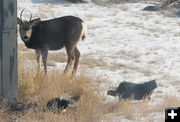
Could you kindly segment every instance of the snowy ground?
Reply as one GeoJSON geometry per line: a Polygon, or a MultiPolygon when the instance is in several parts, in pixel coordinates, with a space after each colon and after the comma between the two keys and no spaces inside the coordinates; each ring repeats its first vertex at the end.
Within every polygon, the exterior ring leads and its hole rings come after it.
{"type": "MultiPolygon", "coordinates": [[[[19,0],[18,7],[18,15],[23,8],[29,9],[36,17],[40,16],[44,19],[67,15],[73,15],[81,18],[87,23],[88,31],[85,41],[81,41],[78,46],[81,53],[81,62],[78,71],[85,71],[104,79],[108,82],[101,82],[98,84],[105,96],[107,89],[112,89],[118,86],[120,82],[124,81],[137,82],[144,82],[150,80],[156,79],[158,86],[151,98],[154,99],[158,102],[162,101],[165,94],[170,94],[176,96],[180,94],[180,72],[180,18],[166,16],[160,12],[152,12],[142,11],[142,9],[149,4],[142,3],[130,3],[115,5],[111,5],[111,7],[100,6],[91,2],[84,4],[72,4],[62,1],[57,3],[56,0],[52,0],[56,3],[51,4],[49,3],[42,3],[43,0],[23,0],[19,0]]],[[[158,121],[164,120],[164,112],[153,115],[151,113],[148,118],[154,117],[158,121]]],[[[57,67],[63,69],[67,62],[56,62],[57,67]]],[[[107,96],[107,102],[117,99],[107,96]]],[[[123,117],[114,117],[115,120],[119,120],[123,121],[123,117]]],[[[145,121],[145,117],[137,120],[145,121]]]]}

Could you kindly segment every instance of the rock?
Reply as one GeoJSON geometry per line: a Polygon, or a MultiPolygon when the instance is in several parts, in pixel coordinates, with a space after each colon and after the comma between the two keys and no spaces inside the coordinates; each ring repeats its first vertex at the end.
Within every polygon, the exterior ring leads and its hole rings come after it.
{"type": "Polygon", "coordinates": [[[87,3],[87,1],[81,0],[67,0],[68,2],[77,3],[87,3]]]}
{"type": "Polygon", "coordinates": [[[143,9],[141,10],[150,11],[158,11],[159,9],[159,7],[157,6],[148,6],[143,9]]]}
{"type": "Polygon", "coordinates": [[[124,99],[128,99],[141,100],[145,97],[146,97],[152,94],[153,91],[156,87],[157,89],[157,84],[155,80],[152,80],[152,81],[141,83],[134,83],[123,81],[125,82],[120,83],[119,87],[115,90],[109,90],[107,91],[107,95],[115,96],[119,96],[124,99]]]}
{"type": "Polygon", "coordinates": [[[160,1],[160,3],[155,5],[156,6],[148,6],[141,10],[152,11],[165,10],[167,10],[169,8],[175,8],[173,7],[177,8],[176,7],[178,8],[179,2],[179,0],[162,0],[164,1],[160,1]]]}

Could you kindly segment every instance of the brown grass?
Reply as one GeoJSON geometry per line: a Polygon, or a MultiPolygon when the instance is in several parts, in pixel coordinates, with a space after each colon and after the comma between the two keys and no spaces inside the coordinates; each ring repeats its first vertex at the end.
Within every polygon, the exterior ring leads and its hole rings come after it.
{"type": "Polygon", "coordinates": [[[169,94],[170,95],[165,95],[164,98],[163,102],[159,103],[158,102],[155,106],[151,106],[153,107],[148,111],[152,113],[153,112],[164,112],[165,110],[165,108],[170,107],[179,107],[180,105],[180,98],[176,96],[173,96],[169,94]]]}
{"type": "Polygon", "coordinates": [[[85,121],[89,121],[98,120],[98,116],[102,113],[100,108],[101,108],[102,102],[101,97],[96,95],[95,93],[98,92],[95,86],[93,86],[91,78],[83,75],[80,76],[75,78],[71,78],[68,76],[64,76],[57,70],[55,70],[50,72],[45,77],[44,73],[41,73],[37,76],[33,77],[29,74],[31,73],[24,74],[19,76],[19,100],[22,101],[36,101],[40,104],[38,112],[32,116],[33,115],[29,116],[28,113],[24,119],[26,120],[28,118],[31,120],[32,117],[35,120],[52,121],[56,121],[56,119],[64,121],[65,120],[71,121],[72,120],[85,121]],[[69,109],[66,114],[62,115],[54,115],[51,113],[44,113],[42,112],[43,108],[47,102],[49,100],[55,97],[68,96],[76,96],[79,95],[80,99],[78,103],[78,107],[74,109],[69,109]],[[25,87],[21,87],[25,85],[27,86],[25,87]]]}
{"type": "MultiPolygon", "coordinates": [[[[148,100],[145,100],[145,99],[140,102],[134,102],[131,100],[121,100],[118,102],[114,104],[106,105],[105,113],[105,116],[102,116],[101,120],[113,120],[115,116],[119,117],[122,116],[127,119],[130,120],[138,120],[138,118],[136,118],[136,114],[138,113],[139,117],[144,118],[149,117],[147,116],[151,113],[160,112],[164,113],[165,112],[165,108],[170,107],[179,107],[180,105],[180,98],[175,96],[167,95],[164,96],[163,102],[159,103],[158,102],[153,105],[152,104],[150,105],[148,100]]],[[[156,121],[155,118],[151,117],[149,121],[156,121]]],[[[164,120],[164,118],[161,119],[164,120]]]]}
{"type": "Polygon", "coordinates": [[[19,53],[18,51],[19,57],[18,55],[19,63],[18,68],[19,72],[18,77],[18,93],[19,101],[24,102],[30,102],[37,101],[39,105],[36,111],[32,110],[27,112],[27,114],[23,116],[18,114],[10,115],[4,114],[0,114],[0,119],[6,121],[10,121],[14,119],[18,121],[25,121],[29,122],[36,121],[44,121],[42,122],[57,121],[98,121],[102,113],[102,97],[96,94],[99,92],[97,88],[92,82],[96,82],[91,76],[87,76],[84,74],[79,75],[81,76],[75,77],[64,76],[60,71],[56,70],[48,71],[47,75],[44,74],[44,72],[40,72],[38,75],[36,71],[36,67],[37,66],[32,63],[25,63],[29,60],[29,56],[28,58],[22,53],[21,49],[23,49],[23,47],[19,46],[19,53]],[[65,114],[56,114],[43,112],[43,108],[44,108],[48,100],[49,100],[56,97],[67,96],[76,96],[79,95],[80,99],[77,104],[77,108],[72,109],[68,108],[65,114]]]}
{"type": "Polygon", "coordinates": [[[67,62],[67,55],[65,51],[64,52],[52,53],[48,55],[48,60],[52,60],[56,62],[67,62]]]}
{"type": "MultiPolygon", "coordinates": [[[[121,116],[124,118],[131,120],[136,120],[136,113],[139,113],[139,117],[147,117],[149,113],[158,112],[164,112],[166,107],[175,107],[180,106],[180,98],[178,97],[168,95],[164,96],[164,101],[160,103],[155,103],[153,106],[149,105],[149,101],[145,100],[141,102],[135,102],[131,100],[121,100],[116,103],[104,103],[104,96],[97,94],[101,91],[98,88],[97,84],[99,81],[106,82],[101,80],[97,77],[95,77],[81,73],[79,76],[75,77],[64,76],[59,70],[50,70],[46,76],[43,71],[37,74],[36,67],[33,62],[27,54],[23,52],[27,50],[21,45],[19,45],[18,58],[19,65],[18,66],[18,78],[19,76],[18,83],[18,93],[19,101],[24,102],[32,102],[37,101],[39,105],[38,105],[37,109],[28,111],[25,115],[14,113],[10,114],[4,113],[2,109],[0,109],[0,120],[5,122],[14,120],[18,121],[35,122],[33,121],[54,122],[58,121],[65,122],[71,122],[75,121],[86,122],[90,121],[91,122],[104,120],[109,121],[113,120],[117,116],[121,116]],[[53,98],[58,97],[65,96],[63,97],[72,96],[76,96],[80,96],[80,100],[76,103],[77,108],[68,108],[65,113],[56,114],[49,112],[42,112],[47,102],[48,101],[53,98]]],[[[154,120],[154,118],[151,119],[154,120]]]]}
{"type": "Polygon", "coordinates": [[[96,59],[86,55],[83,55],[81,58],[80,64],[86,65],[90,68],[99,67],[106,67],[107,65],[103,58],[104,57],[100,57],[96,59]]]}
{"type": "Polygon", "coordinates": [[[120,115],[121,116],[125,116],[125,118],[133,120],[135,116],[134,115],[134,114],[136,110],[135,106],[130,102],[132,101],[126,100],[120,100],[118,103],[111,105],[108,106],[107,113],[115,113],[120,115]]]}

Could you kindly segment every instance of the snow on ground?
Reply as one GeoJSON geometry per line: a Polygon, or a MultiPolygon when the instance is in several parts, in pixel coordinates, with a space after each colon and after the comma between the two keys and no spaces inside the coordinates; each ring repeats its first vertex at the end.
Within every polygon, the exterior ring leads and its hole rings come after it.
{"type": "MultiPolygon", "coordinates": [[[[152,97],[158,101],[162,101],[165,94],[171,94],[177,96],[180,94],[180,73],[180,24],[180,18],[164,16],[161,12],[153,12],[141,11],[148,4],[142,3],[126,3],[117,5],[113,5],[110,7],[100,6],[90,2],[83,4],[72,4],[64,2],[57,3],[56,0],[52,0],[56,3],[51,4],[49,3],[42,3],[43,0],[26,0],[21,0],[18,4],[18,15],[23,8],[29,9],[36,17],[40,16],[44,19],[52,18],[67,15],[72,15],[80,17],[87,23],[88,31],[86,39],[78,44],[78,48],[81,53],[81,62],[78,71],[85,69],[87,73],[96,75],[108,82],[99,83],[99,87],[102,89],[104,96],[107,90],[117,87],[121,81],[140,82],[144,82],[150,80],[157,79],[158,87],[152,97]]],[[[60,62],[56,65],[63,70],[67,62],[60,62]]],[[[159,115],[149,115],[161,120],[164,116],[164,112],[159,115]]],[[[114,98],[107,96],[107,101],[113,101],[114,98]]]]}

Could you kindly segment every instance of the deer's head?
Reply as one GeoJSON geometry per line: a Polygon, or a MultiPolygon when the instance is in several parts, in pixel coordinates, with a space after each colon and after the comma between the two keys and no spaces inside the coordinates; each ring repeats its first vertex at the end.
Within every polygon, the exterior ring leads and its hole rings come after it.
{"type": "Polygon", "coordinates": [[[32,19],[32,15],[30,11],[29,12],[31,16],[30,17],[29,21],[25,20],[22,20],[22,16],[23,12],[25,9],[23,9],[20,14],[20,19],[18,16],[17,19],[17,23],[19,26],[19,32],[22,40],[25,42],[29,41],[29,40],[31,37],[32,31],[32,27],[37,25],[41,20],[40,18],[31,20],[32,19]]]}

